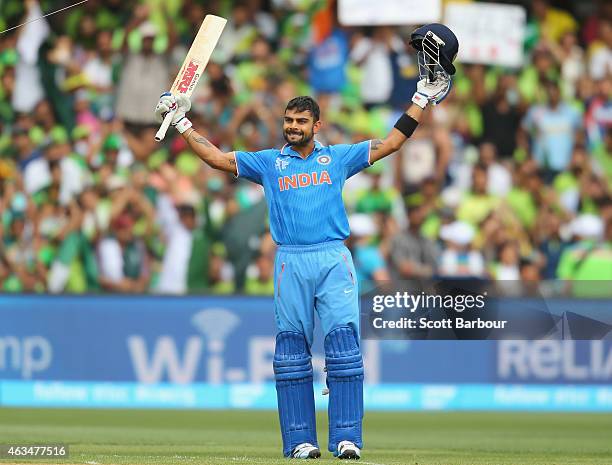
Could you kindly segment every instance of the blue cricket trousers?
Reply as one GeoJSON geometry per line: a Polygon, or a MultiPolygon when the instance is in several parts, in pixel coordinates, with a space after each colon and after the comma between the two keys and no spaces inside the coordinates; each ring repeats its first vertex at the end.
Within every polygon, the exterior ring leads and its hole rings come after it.
{"type": "Polygon", "coordinates": [[[279,246],[276,256],[274,273],[275,279],[275,318],[278,331],[296,331],[304,334],[309,346],[313,345],[314,313],[317,313],[321,323],[324,337],[333,329],[339,326],[350,326],[359,335],[359,326],[358,285],[351,253],[341,240],[317,244],[296,246],[286,245],[279,246]]]}

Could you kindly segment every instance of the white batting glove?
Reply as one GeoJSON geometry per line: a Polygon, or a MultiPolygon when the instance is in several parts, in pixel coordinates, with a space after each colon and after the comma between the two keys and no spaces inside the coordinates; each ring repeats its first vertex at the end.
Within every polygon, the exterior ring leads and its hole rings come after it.
{"type": "Polygon", "coordinates": [[[427,78],[421,79],[417,84],[417,90],[412,98],[412,102],[424,109],[428,103],[435,105],[440,103],[448,94],[451,88],[451,79],[439,73],[435,82],[429,82],[427,78]]]}
{"type": "Polygon", "coordinates": [[[155,115],[158,121],[161,123],[169,111],[175,111],[171,123],[181,134],[186,130],[192,126],[191,122],[186,117],[186,113],[191,109],[191,102],[189,98],[182,94],[175,96],[168,92],[162,94],[158,103],[155,109],[155,115]]]}

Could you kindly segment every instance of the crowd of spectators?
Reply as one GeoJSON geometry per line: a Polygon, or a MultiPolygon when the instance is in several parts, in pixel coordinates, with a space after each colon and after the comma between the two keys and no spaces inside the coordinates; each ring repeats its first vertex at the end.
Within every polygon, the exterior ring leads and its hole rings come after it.
{"type": "MultiPolygon", "coordinates": [[[[163,144],[156,144],[153,109],[161,92],[168,89],[204,16],[212,12],[230,19],[196,93],[190,117],[196,127],[224,151],[282,146],[281,118],[286,102],[295,95],[313,94],[321,106],[324,125],[318,140],[326,145],[383,137],[409,103],[418,78],[415,53],[408,44],[411,27],[346,28],[337,23],[333,5],[313,0],[177,1],[91,0],[80,6],[0,35],[0,291],[5,292],[83,292],[273,294],[274,243],[269,234],[262,188],[206,167],[171,130],[163,144]]],[[[593,3],[589,16],[578,19],[542,0],[530,3],[524,65],[520,70],[461,63],[449,98],[426,114],[417,131],[400,151],[348,180],[344,194],[353,234],[349,240],[360,279],[376,280],[471,276],[501,280],[612,280],[612,2],[593,3]]],[[[0,3],[1,30],[62,6],[58,1],[10,0],[0,3]]]]}

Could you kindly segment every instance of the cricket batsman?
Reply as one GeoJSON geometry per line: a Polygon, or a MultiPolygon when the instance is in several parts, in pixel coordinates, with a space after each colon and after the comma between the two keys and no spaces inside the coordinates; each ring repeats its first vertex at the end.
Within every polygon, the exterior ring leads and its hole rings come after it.
{"type": "Polygon", "coordinates": [[[440,24],[429,24],[412,33],[411,42],[418,52],[420,79],[410,107],[398,120],[385,139],[367,140],[356,144],[324,146],[314,139],[322,126],[319,107],[313,97],[301,96],[288,101],[283,117],[283,133],[286,143],[283,147],[253,152],[235,151],[224,153],[208,141],[206,137],[194,129],[186,115],[191,105],[188,97],[162,94],[155,112],[160,123],[167,111],[176,111],[171,123],[200,158],[213,168],[234,174],[263,186],[268,207],[271,235],[278,246],[275,262],[275,288],[274,305],[277,334],[273,365],[275,376],[280,424],[284,456],[294,458],[317,458],[321,455],[317,441],[311,357],[315,311],[323,330],[329,405],[329,451],[340,459],[360,459],[362,446],[363,391],[364,369],[360,350],[358,292],[352,256],[344,243],[350,232],[342,197],[342,189],[347,179],[379,160],[397,151],[415,130],[426,106],[438,103],[448,94],[455,69],[452,63],[458,51],[457,39],[450,29],[440,24]]]}

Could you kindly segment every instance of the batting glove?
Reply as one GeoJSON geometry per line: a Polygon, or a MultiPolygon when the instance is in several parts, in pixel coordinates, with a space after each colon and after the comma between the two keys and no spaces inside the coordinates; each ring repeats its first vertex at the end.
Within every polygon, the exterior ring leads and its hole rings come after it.
{"type": "Polygon", "coordinates": [[[162,122],[166,115],[170,111],[175,111],[171,123],[181,134],[186,130],[192,126],[192,124],[186,116],[186,112],[190,110],[191,106],[191,102],[189,98],[182,94],[175,96],[168,92],[162,94],[158,103],[155,109],[155,114],[158,121],[162,122]]]}
{"type": "Polygon", "coordinates": [[[448,94],[451,88],[451,78],[439,74],[434,82],[429,82],[427,78],[421,79],[417,84],[417,90],[412,98],[412,102],[424,109],[428,103],[435,105],[440,103],[448,94]]]}

